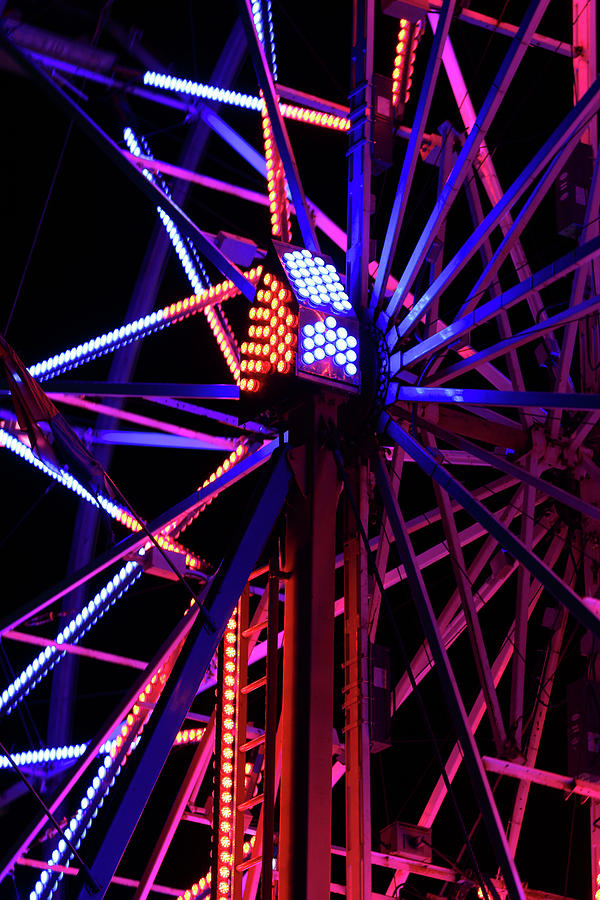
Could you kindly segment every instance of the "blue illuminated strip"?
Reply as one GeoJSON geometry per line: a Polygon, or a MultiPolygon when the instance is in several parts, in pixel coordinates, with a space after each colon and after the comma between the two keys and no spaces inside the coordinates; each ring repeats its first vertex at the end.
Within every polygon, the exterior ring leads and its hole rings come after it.
{"type": "MultiPolygon", "coordinates": [[[[125,755],[136,747],[139,740],[139,735],[134,737],[129,746],[124,745],[118,756],[114,758],[108,753],[101,762],[96,773],[81,800],[77,811],[63,831],[65,835],[77,849],[78,848],[103,804],[118,775],[120,774],[125,755]]],[[[48,869],[42,871],[29,896],[29,900],[43,900],[52,896],[65,873],[48,869]]],[[[47,862],[48,866],[66,866],[74,855],[62,837],[56,846],[47,862]]]]}
{"type": "MultiPolygon", "coordinates": [[[[193,291],[196,295],[203,289],[211,286],[206,272],[198,256],[196,248],[188,238],[183,238],[172,219],[161,207],[157,207],[157,211],[191,285],[193,291]]],[[[213,332],[222,333],[228,344],[233,358],[231,362],[226,358],[229,367],[236,380],[239,373],[239,355],[234,337],[225,316],[217,303],[211,311],[204,311],[213,332]]],[[[146,157],[153,158],[147,143],[143,138],[137,138],[131,128],[127,127],[124,131],[124,139],[131,153],[135,156],[141,156],[143,152],[146,157]]],[[[163,179],[150,173],[145,167],[143,173],[147,179],[156,184],[170,197],[169,189],[163,179]]]]}
{"type": "MultiPolygon", "coordinates": [[[[161,207],[157,207],[157,211],[195,294],[203,288],[210,286],[210,282],[203,266],[192,243],[182,236],[172,219],[161,207]]],[[[129,150],[134,156],[141,156],[142,154],[148,158],[153,158],[149,146],[145,140],[136,136],[130,127],[124,128],[123,137],[129,150]]],[[[171,193],[163,179],[150,173],[148,169],[144,168],[143,173],[148,180],[158,185],[170,199],[171,193]]]]}
{"type": "Polygon", "coordinates": [[[272,69],[272,77],[274,81],[277,81],[278,76],[277,71],[277,67],[275,47],[274,32],[272,14],[272,5],[271,0],[266,0],[266,4],[268,24],[270,49],[271,49],[272,69]]]}
{"type": "Polygon", "coordinates": [[[252,14],[257,35],[264,47],[264,34],[262,14],[262,5],[261,0],[253,0],[252,5],[252,14]]]}
{"type": "Polygon", "coordinates": [[[352,315],[353,309],[338,273],[333,265],[324,261],[320,256],[314,256],[308,249],[284,252],[282,256],[282,261],[291,286],[300,304],[308,304],[318,309],[330,310],[340,315],[352,315]]]}
{"type": "MultiPolygon", "coordinates": [[[[84,742],[83,744],[67,745],[60,747],[46,748],[38,750],[31,750],[14,753],[11,753],[11,758],[17,766],[21,767],[34,766],[46,763],[52,763],[59,761],[74,760],[82,756],[88,746],[84,742]]],[[[0,769],[6,769],[11,768],[11,764],[7,756],[0,755],[0,769]]]]}
{"type": "Polygon", "coordinates": [[[123,509],[101,494],[93,495],[73,476],[65,469],[58,469],[41,460],[25,444],[0,427],[0,447],[5,447],[54,479],[92,505],[101,508],[116,520],[120,521],[123,513],[123,509]]]}
{"type": "Polygon", "coordinates": [[[89,361],[125,346],[135,340],[142,338],[171,324],[173,320],[168,320],[164,310],[159,310],[118,328],[76,346],[29,367],[28,371],[36,380],[43,382],[57,375],[71,370],[89,361]]]}
{"type": "Polygon", "coordinates": [[[300,330],[300,357],[304,366],[312,366],[315,362],[329,358],[338,369],[350,377],[356,376],[358,371],[356,363],[358,358],[356,350],[358,343],[357,338],[349,333],[345,326],[339,324],[333,315],[328,315],[324,321],[319,320],[314,323],[307,323],[300,330]]]}
{"type": "MultiPolygon", "coordinates": [[[[85,634],[135,582],[143,572],[141,565],[129,560],[98,593],[70,621],[58,634],[55,639],[56,643],[78,643],[85,634]]],[[[0,695],[0,716],[11,712],[35,686],[46,676],[66,653],[54,646],[46,646],[0,695]]]]}
{"type": "MultiPolygon", "coordinates": [[[[272,64],[272,79],[277,82],[277,69],[273,25],[271,0],[265,0],[265,6],[267,14],[267,22],[269,42],[272,64]]],[[[265,31],[262,10],[262,4],[261,0],[252,0],[252,14],[257,35],[261,43],[265,46],[265,31]]]]}
{"type": "Polygon", "coordinates": [[[204,99],[255,110],[260,110],[263,102],[260,97],[220,88],[213,86],[152,71],[146,71],[143,77],[144,84],[166,90],[170,90],[204,99]]]}

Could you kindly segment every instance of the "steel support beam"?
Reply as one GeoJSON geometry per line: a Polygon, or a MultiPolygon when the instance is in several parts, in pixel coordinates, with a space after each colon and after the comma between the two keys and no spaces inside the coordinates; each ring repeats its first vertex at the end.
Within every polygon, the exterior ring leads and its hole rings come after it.
{"type": "Polygon", "coordinates": [[[243,22],[255,71],[263,96],[273,131],[276,146],[282,161],[287,181],[296,210],[296,214],[305,246],[313,252],[319,252],[319,246],[311,216],[301,182],[294,155],[280,109],[279,103],[263,46],[257,36],[249,0],[239,0],[240,15],[243,22]]]}
{"type": "MultiPolygon", "coordinates": [[[[393,537],[387,516],[384,511],[377,546],[375,563],[377,571],[386,574],[390,547],[393,542],[393,537]]],[[[375,643],[382,597],[377,582],[373,588],[369,612],[369,638],[371,643],[375,643]]],[[[394,447],[390,468],[392,487],[395,496],[398,496],[404,460],[404,452],[400,447],[394,447]]]]}
{"type": "Polygon", "coordinates": [[[330,879],[332,738],[333,732],[333,667],[335,580],[335,530],[331,526],[335,518],[338,491],[336,469],[331,452],[318,444],[320,412],[309,403],[305,421],[290,423],[292,440],[299,445],[291,453],[297,484],[290,496],[287,515],[285,567],[291,574],[285,586],[282,724],[282,759],[279,856],[280,866],[279,895],[282,900],[328,900],[330,879]]]}
{"type": "Polygon", "coordinates": [[[491,453],[463,438],[453,435],[445,429],[421,419],[419,425],[434,434],[457,447],[467,450],[499,470],[517,478],[525,484],[588,517],[600,523],[600,509],[579,497],[540,478],[528,469],[511,463],[505,458],[497,454],[491,453]]]}
{"type": "MultiPolygon", "coordinates": [[[[494,684],[498,685],[507,668],[514,651],[514,623],[513,623],[492,666],[494,684]]],[[[445,781],[440,777],[419,821],[419,825],[426,827],[432,827],[447,791],[445,781]]],[[[481,690],[469,714],[469,726],[474,734],[482,721],[485,710],[485,698],[481,690]]],[[[545,556],[545,562],[550,566],[554,566],[564,547],[564,531],[560,531],[553,539],[545,556]]],[[[456,744],[448,758],[445,767],[449,780],[452,781],[458,771],[463,759],[460,745],[456,744]]],[[[542,594],[543,586],[536,580],[532,586],[529,607],[529,615],[531,616],[542,594]]]]}
{"type": "MultiPolygon", "coordinates": [[[[535,766],[541,738],[551,694],[568,617],[564,608],[557,612],[557,621],[552,635],[540,681],[539,693],[536,700],[531,730],[525,754],[525,766],[530,767],[535,766]]],[[[508,842],[512,852],[516,853],[529,793],[529,782],[522,780],[518,788],[508,829],[508,842]]],[[[566,576],[566,580],[572,583],[574,571],[571,563],[571,571],[566,576]]]]}
{"type": "MultiPolygon", "coordinates": [[[[386,315],[392,320],[397,309],[403,302],[423,262],[440,225],[445,218],[473,162],[490,125],[518,68],[537,25],[541,19],[548,4],[548,0],[533,0],[528,9],[489,91],[474,125],[467,137],[445,186],[435,205],[430,217],[400,280],[399,284],[386,308],[386,315]]],[[[418,301],[402,324],[401,336],[417,323],[425,310],[426,303],[418,301]]]]}
{"type": "Polygon", "coordinates": [[[435,480],[496,538],[501,546],[528,568],[531,572],[561,604],[565,606],[585,628],[600,638],[600,620],[573,590],[511,532],[507,529],[448,472],[433,459],[422,446],[395,423],[384,413],[380,418],[378,425],[380,433],[389,435],[416,461],[427,474],[435,480]]]}
{"type": "MultiPolygon", "coordinates": [[[[440,776],[418,822],[420,827],[432,827],[443,801],[447,794],[446,780],[440,776]]],[[[514,623],[492,665],[494,684],[498,685],[510,661],[514,647],[514,623]]],[[[468,723],[473,735],[477,731],[485,713],[485,698],[481,690],[468,716],[468,723]]],[[[447,778],[450,782],[454,779],[463,760],[463,755],[460,743],[456,743],[445,765],[445,771],[447,778]]],[[[546,561],[550,566],[554,565],[561,551],[563,542],[562,534],[554,538],[546,555],[546,561]]],[[[531,616],[544,588],[536,581],[530,600],[529,615],[531,616]]],[[[388,891],[397,891],[398,887],[405,883],[408,873],[397,873],[392,882],[388,891]]]]}
{"type": "MultiPolygon", "coordinates": [[[[458,592],[456,590],[437,620],[448,650],[464,631],[467,626],[463,612],[459,608],[458,592]]],[[[518,564],[513,561],[504,565],[498,572],[489,576],[476,592],[476,606],[477,612],[490,601],[516,570],[518,564]]],[[[418,685],[434,666],[425,642],[411,659],[411,667],[415,680],[418,685]]],[[[473,582],[487,563],[498,546],[494,538],[488,537],[484,543],[468,571],[469,577],[473,582]]],[[[399,680],[394,690],[393,708],[396,712],[410,695],[413,689],[406,672],[399,680]]],[[[508,526],[518,512],[512,506],[499,513],[502,522],[508,526]]],[[[538,526],[534,534],[533,547],[537,546],[548,533],[548,529],[545,524],[538,526]]],[[[551,525],[556,521],[554,516],[551,525]]]]}
{"type": "MultiPolygon", "coordinates": [[[[583,228],[579,240],[579,244],[581,248],[598,236],[598,213],[600,205],[600,157],[597,153],[586,209],[583,228]]],[[[556,371],[555,388],[558,392],[564,390],[568,382],[572,364],[578,325],[574,322],[565,329],[560,349],[560,355],[556,371]]],[[[587,285],[591,282],[598,284],[598,259],[594,257],[589,264],[578,267],[573,280],[569,301],[569,308],[579,308],[585,295],[587,285]]],[[[596,393],[594,380],[597,372],[590,372],[589,354],[582,344],[581,369],[581,389],[596,393]]],[[[593,322],[579,324],[582,340],[592,339],[592,347],[598,342],[593,339],[597,332],[597,325],[593,322]]],[[[553,414],[550,418],[550,435],[556,439],[560,431],[561,414],[553,414]]]]}
{"type": "Polygon", "coordinates": [[[183,211],[152,182],[146,179],[142,173],[124,157],[119,147],[41,68],[8,37],[3,26],[0,30],[0,44],[34,79],[58,106],[62,108],[68,117],[76,122],[82,130],[98,147],[134,184],[153,204],[161,206],[169,215],[181,231],[196,245],[198,249],[225,277],[230,279],[251,302],[254,298],[255,288],[245,277],[241,271],[195,224],[183,211]]]}
{"type": "Polygon", "coordinates": [[[563,144],[548,165],[521,209],[506,231],[501,242],[487,263],[482,273],[469,293],[457,315],[464,315],[476,306],[497,275],[499,269],[510,252],[512,247],[521,235],[563,168],[579,141],[579,134],[575,133],[571,139],[563,144]]]}
{"type": "MultiPolygon", "coordinates": [[[[434,482],[434,491],[441,515],[442,524],[448,547],[450,559],[456,582],[467,629],[480,682],[486,701],[486,707],[494,741],[499,754],[503,753],[507,745],[507,735],[491,671],[479,618],[471,580],[468,575],[459,535],[451,505],[450,497],[434,482]]],[[[429,435],[430,446],[435,450],[435,439],[429,435]]],[[[443,636],[444,649],[447,644],[443,636]]]]}
{"type": "Polygon", "coordinates": [[[471,330],[491,320],[502,310],[507,310],[529,294],[540,290],[600,255],[600,239],[594,237],[535,273],[522,280],[511,288],[495,297],[463,317],[458,317],[449,325],[444,327],[434,335],[427,337],[415,347],[396,354],[392,357],[392,372],[406,367],[459,340],[469,334],[471,330]]]}
{"type": "Polygon", "coordinates": [[[509,895],[514,900],[525,900],[524,891],[506,840],[503,826],[468,721],[467,715],[438,627],[437,623],[402,515],[391,489],[388,472],[377,454],[374,459],[374,468],[377,482],[396,540],[396,546],[406,568],[413,598],[434,659],[448,707],[462,748],[476,798],[509,895]]]}
{"type": "Polygon", "coordinates": [[[441,63],[442,53],[454,12],[455,0],[444,0],[438,24],[431,49],[423,82],[420,88],[417,108],[411,130],[409,142],[404,158],[392,210],[388,224],[369,306],[377,312],[381,309],[385,296],[385,291],[402,226],[427,120],[441,63]]]}
{"type": "Polygon", "coordinates": [[[346,287],[351,303],[357,312],[367,306],[369,250],[372,206],[371,185],[372,177],[373,77],[374,29],[374,0],[352,0],[352,35],[350,81],[350,125],[348,139],[347,252],[346,259],[346,287]]]}
{"type": "MultiPolygon", "coordinates": [[[[143,745],[130,763],[132,773],[119,807],[100,845],[91,868],[95,878],[102,886],[99,899],[104,896],[137,823],[195,695],[197,688],[216,649],[227,622],[248,579],[260,553],[280,513],[290,486],[291,476],[284,446],[273,459],[259,499],[251,507],[244,520],[244,529],[234,548],[228,555],[205,593],[201,612],[193,626],[162,693],[149,725],[146,729],[143,745]]],[[[78,895],[79,900],[89,900],[83,887],[78,895]]]]}
{"type": "MultiPolygon", "coordinates": [[[[466,132],[470,132],[476,121],[476,116],[464,78],[450,39],[448,38],[443,57],[444,65],[457,106],[458,112],[463,121],[466,132]]],[[[504,193],[494,166],[492,156],[484,141],[481,145],[474,166],[492,207],[499,202],[504,193]]],[[[521,242],[517,239],[511,248],[510,255],[517,278],[521,279],[530,275],[530,268],[521,242]]],[[[539,320],[545,317],[544,305],[538,292],[533,292],[528,299],[528,304],[535,319],[539,320]]],[[[507,213],[499,223],[501,230],[505,233],[512,221],[510,213],[507,213]]],[[[553,338],[549,337],[547,341],[548,349],[553,352],[558,350],[558,346],[553,338]]],[[[435,16],[429,15],[429,21],[435,29],[435,16]]]]}
{"type": "MultiPolygon", "coordinates": [[[[367,554],[349,497],[345,495],[344,514],[344,705],[345,715],[344,738],[345,757],[346,864],[346,890],[352,900],[368,900],[371,896],[371,824],[369,704],[369,638],[368,629],[369,603],[367,554]]],[[[348,469],[348,479],[365,533],[368,528],[367,466],[357,460],[348,469]]]]}
{"type": "Polygon", "coordinates": [[[483,756],[482,760],[486,771],[518,779],[523,784],[536,784],[563,791],[568,794],[572,793],[598,801],[600,797],[600,786],[596,783],[583,779],[542,770],[526,764],[520,764],[513,761],[483,756]]]}
{"type": "MultiPolygon", "coordinates": [[[[16,628],[32,616],[86,582],[113,563],[139,550],[148,540],[144,533],[136,533],[124,539],[43,594],[29,603],[22,606],[15,618],[13,613],[9,620],[5,619],[0,622],[0,638],[5,631],[16,628]]],[[[153,535],[172,522],[182,519],[216,496],[220,491],[238,481],[242,477],[268,461],[279,443],[276,439],[247,457],[210,485],[194,492],[147,525],[153,535]]]]}
{"type": "MultiPolygon", "coordinates": [[[[431,286],[413,306],[410,312],[388,336],[388,342],[392,345],[412,332],[431,304],[451,283],[481,244],[521,197],[556,153],[580,131],[597,111],[600,104],[600,80],[598,78],[577,105],[567,115],[480,224],[431,286]]],[[[407,291],[410,284],[409,277],[414,278],[416,273],[410,274],[411,270],[407,268],[405,277],[400,283],[385,314],[391,316],[397,307],[396,296],[403,297],[402,284],[407,291]]],[[[456,169],[462,154],[462,150],[455,167],[456,169]]],[[[446,188],[438,204],[447,192],[446,188]]],[[[469,143],[468,137],[463,149],[469,143]]]]}

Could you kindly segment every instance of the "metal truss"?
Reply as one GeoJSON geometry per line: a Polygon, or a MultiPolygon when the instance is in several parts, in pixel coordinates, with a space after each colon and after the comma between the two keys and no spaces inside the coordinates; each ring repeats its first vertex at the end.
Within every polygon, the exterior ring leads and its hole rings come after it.
{"type": "MultiPolygon", "coordinates": [[[[26,317],[16,303],[4,336],[29,364],[29,373],[119,485],[120,497],[104,495],[45,448],[50,436],[38,414],[24,428],[24,397],[2,356],[0,447],[8,484],[4,521],[10,551],[1,621],[0,739],[13,758],[0,757],[0,811],[13,824],[1,850],[0,889],[42,900],[52,896],[312,900],[417,895],[537,900],[592,897],[600,883],[597,642],[600,640],[600,167],[597,140],[596,0],[533,0],[508,22],[448,0],[353,0],[348,46],[341,47],[334,15],[331,64],[350,76],[347,103],[318,96],[291,22],[268,0],[240,0],[223,14],[231,29],[219,55],[212,36],[220,33],[220,9],[201,23],[204,60],[162,59],[160,28],[154,27],[154,54],[107,9],[85,41],[78,39],[61,2],[33,22],[6,13],[0,22],[3,75],[30,109],[66,118],[87,149],[79,151],[74,173],[83,183],[101,170],[106,180],[106,209],[78,213],[101,224],[91,243],[110,230],[111,216],[127,216],[152,228],[129,303],[117,279],[105,309],[78,305],[63,341],[60,326],[45,328],[41,301],[31,289],[26,317]],[[243,344],[249,307],[276,262],[271,238],[303,248],[310,258],[328,257],[360,325],[361,381],[347,392],[316,374],[310,382],[288,381],[285,397],[245,393],[243,344]],[[28,779],[56,819],[22,801],[28,779]],[[30,526],[25,515],[12,530],[11,502],[33,501],[30,526]],[[54,553],[51,579],[42,579],[32,561],[54,553]],[[177,160],[163,134],[186,132],[177,160]],[[561,227],[553,220],[552,193],[557,190],[561,227]],[[343,196],[335,197],[340,169],[347,170],[343,196]]],[[[191,26],[163,21],[165,55],[191,26]]],[[[112,265],[110,237],[89,253],[98,270],[112,265]]],[[[53,256],[67,266],[65,219],[56,230],[53,256]]],[[[21,214],[34,219],[23,190],[21,214]]]]}

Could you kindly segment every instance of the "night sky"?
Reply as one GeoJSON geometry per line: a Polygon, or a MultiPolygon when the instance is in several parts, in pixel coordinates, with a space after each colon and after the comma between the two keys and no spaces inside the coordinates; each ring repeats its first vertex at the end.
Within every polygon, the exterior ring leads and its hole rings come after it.
{"type": "MultiPolygon", "coordinates": [[[[2,54],[3,274],[0,328],[27,366],[122,324],[157,217],[153,207],[31,80],[22,76],[2,54]]],[[[162,71],[207,82],[238,13],[233,1],[214,6],[182,0],[165,3],[120,1],[109,3],[26,2],[5,6],[3,15],[114,53],[119,78],[135,79],[145,68],[129,48],[134,37],[162,71]]],[[[3,512],[0,522],[0,558],[3,568],[2,621],[67,575],[78,500],[6,450],[1,453],[3,512]]],[[[573,94],[570,59],[533,49],[528,52],[486,141],[503,186],[507,187],[569,109],[573,94]]],[[[280,84],[346,104],[350,73],[351,4],[335,15],[332,3],[273,3],[280,84]]],[[[580,900],[588,889],[588,807],[577,798],[533,787],[516,862],[529,886],[580,900]]],[[[439,774],[439,764],[413,696],[394,719],[392,748],[372,758],[373,837],[392,820],[416,822],[439,774]]],[[[135,510],[148,521],[197,488],[222,460],[223,452],[117,447],[109,471],[135,510]]],[[[147,661],[185,609],[189,600],[181,585],[145,576],[83,642],[94,647],[147,661]]],[[[73,78],[73,97],[112,139],[120,144],[126,124],[146,137],[156,158],[176,163],[191,125],[185,114],[91,82],[73,78]]],[[[133,381],[230,384],[231,378],[202,315],[146,338],[141,349],[133,381]]],[[[345,231],[347,188],[346,137],[290,121],[287,126],[306,193],[345,231]]],[[[79,665],[72,741],[88,741],[132,682],[135,670],[85,661],[79,665]]],[[[236,233],[269,251],[271,237],[265,208],[194,186],[184,208],[203,231],[236,233]]],[[[214,502],[187,531],[182,541],[216,569],[259,476],[253,475],[214,502]]],[[[566,684],[585,675],[587,660],[579,653],[580,629],[569,622],[538,767],[566,773],[566,684]]],[[[479,108],[508,45],[506,38],[455,21],[452,35],[475,108],[479,108]]],[[[138,878],[193,751],[185,748],[172,755],[119,871],[138,878]]],[[[184,889],[205,871],[209,830],[184,822],[161,871],[159,882],[184,889]]],[[[0,720],[0,738],[12,751],[46,746],[50,678],[29,695],[24,711],[0,720]]],[[[392,272],[398,278],[435,200],[438,168],[420,162],[392,272]]],[[[551,190],[522,239],[533,270],[574,248],[573,240],[557,235],[554,194],[551,190]]],[[[214,134],[208,143],[201,173],[263,193],[265,180],[214,134]]],[[[406,143],[398,137],[394,145],[394,165],[373,179],[372,236],[379,256],[406,143]]],[[[472,871],[468,853],[457,862],[464,841],[450,803],[446,802],[433,830],[434,862],[472,871]]],[[[480,616],[490,656],[495,656],[512,620],[516,580],[513,576],[480,616]]],[[[543,597],[532,620],[526,691],[527,714],[531,711],[549,634],[542,624],[543,611],[553,603],[543,597]]],[[[399,498],[407,519],[436,506],[431,483],[407,464],[399,498]]],[[[432,676],[423,683],[423,697],[444,758],[456,739],[436,681],[432,676]]],[[[35,803],[25,796],[8,805],[4,794],[16,779],[2,771],[0,777],[0,833],[15,835],[35,813],[35,803]]],[[[240,435],[210,420],[140,401],[130,401],[126,409],[213,434],[240,435]]],[[[422,636],[406,583],[389,594],[410,654],[420,646],[422,636]]],[[[460,137],[464,128],[443,72],[426,129],[433,133],[447,121],[460,137]]],[[[377,10],[375,72],[390,75],[397,32],[396,21],[377,10]]],[[[190,294],[192,290],[172,252],[157,294],[156,309],[190,294]]],[[[468,708],[477,694],[477,678],[468,641],[464,636],[451,656],[468,708]]],[[[436,611],[441,610],[456,584],[447,559],[426,570],[426,580],[436,611]]],[[[444,256],[449,259],[473,229],[463,194],[449,220],[444,256]]],[[[220,113],[251,144],[261,150],[260,115],[243,109],[221,108],[220,113]]],[[[445,295],[440,313],[448,322],[481,270],[476,259],[445,295]]],[[[4,683],[31,660],[32,647],[3,639],[0,649],[4,683]]],[[[569,41],[568,3],[552,2],[539,31],[569,41]]],[[[432,35],[428,30],[421,43],[404,124],[411,124],[432,35]]],[[[478,812],[464,771],[456,779],[456,794],[467,829],[473,826],[478,812]]],[[[393,684],[404,671],[385,611],[377,638],[391,649],[393,684]]],[[[518,24],[526,4],[489,1],[484,12],[518,24]]],[[[97,531],[97,554],[126,535],[123,528],[106,517],[97,531]]],[[[112,356],[105,356],[64,377],[106,380],[112,356]]],[[[522,361],[530,389],[547,390],[546,375],[527,349],[522,361]]],[[[497,875],[484,829],[479,825],[473,841],[482,869],[497,875]]],[[[31,632],[53,637],[62,618],[57,605],[38,618],[31,632]]],[[[239,340],[246,323],[246,300],[236,297],[225,309],[239,340]]],[[[402,896],[439,896],[443,883],[412,878],[402,896]]],[[[343,786],[334,787],[333,843],[343,844],[343,786]]],[[[503,778],[495,791],[500,811],[508,816],[516,783],[503,778]]],[[[259,89],[248,57],[233,87],[256,95],[259,89]]],[[[61,406],[74,428],[94,429],[94,413],[61,406]]],[[[435,526],[414,536],[417,553],[442,540],[442,530],[435,526]]],[[[456,473],[473,488],[495,478],[488,469],[476,468],[456,473]]],[[[341,655],[336,664],[336,730],[343,729],[341,655]]],[[[344,254],[325,236],[322,247],[344,273],[344,254]]],[[[31,874],[18,868],[16,884],[20,898],[29,896],[31,874]]],[[[198,697],[193,710],[209,714],[215,696],[213,690],[198,697]]],[[[482,753],[496,753],[485,721],[479,738],[482,753]]],[[[377,869],[373,890],[385,891],[390,875],[377,869]]],[[[376,535],[382,510],[375,499],[370,530],[376,535]]],[[[532,324],[529,314],[515,312],[514,329],[532,324]]],[[[505,287],[517,281],[508,264],[500,272],[505,287]]],[[[220,403],[213,407],[235,416],[235,404],[220,403]]],[[[336,640],[342,653],[342,622],[336,622],[336,640]]],[[[500,691],[502,701],[510,689],[510,670],[500,691]]],[[[131,896],[130,891],[111,888],[111,898],[131,896]]],[[[467,563],[475,556],[477,544],[464,549],[467,563]]],[[[48,852],[42,844],[30,852],[40,859],[48,852]]],[[[35,781],[50,794],[55,782],[35,781]]],[[[460,529],[472,522],[461,512],[460,529]]],[[[557,569],[565,570],[568,547],[557,569]]],[[[83,849],[93,854],[94,836],[83,849]]],[[[207,264],[213,282],[221,276],[207,264]]],[[[114,811],[119,791],[106,807],[114,811]]],[[[480,190],[484,213],[490,205],[480,190]]],[[[294,221],[294,242],[302,242],[294,221]]],[[[399,564],[393,549],[389,566],[399,564]]],[[[337,597],[344,590],[340,571],[337,597]]],[[[209,779],[199,799],[206,801],[209,779]]]]}

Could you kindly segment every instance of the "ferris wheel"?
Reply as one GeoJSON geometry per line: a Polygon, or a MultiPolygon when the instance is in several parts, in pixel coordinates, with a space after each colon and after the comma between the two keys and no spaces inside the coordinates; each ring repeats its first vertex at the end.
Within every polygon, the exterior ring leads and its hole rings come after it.
{"type": "MultiPolygon", "coordinates": [[[[545,0],[490,16],[449,0],[354,0],[348,46],[340,54],[350,73],[349,106],[317,95],[289,20],[278,40],[278,8],[266,0],[244,0],[210,76],[164,64],[102,12],[90,42],[79,41],[62,6],[35,20],[4,14],[1,50],[29,79],[27,102],[63,115],[115,172],[114,193],[132,191],[155,225],[127,312],[118,298],[104,310],[78,308],[63,344],[48,330],[49,357],[26,359],[27,338],[12,342],[14,303],[0,344],[5,380],[0,440],[9,480],[48,479],[55,523],[75,495],[79,512],[67,528],[69,564],[42,590],[35,570],[0,624],[6,680],[0,692],[4,822],[15,821],[4,845],[0,884],[20,898],[166,895],[181,898],[460,896],[527,898],[600,896],[600,697],[596,669],[600,619],[600,503],[598,443],[600,353],[598,111],[595,1],[575,0],[572,8],[545,0]],[[178,162],[166,158],[160,134],[183,128],[187,131],[178,162]],[[335,222],[333,196],[347,171],[347,230],[335,222]],[[211,204],[184,213],[192,190],[211,192],[211,204]],[[296,88],[282,85],[286,52],[298,67],[296,88]],[[233,169],[244,174],[237,185],[213,174],[233,169]],[[184,275],[190,290],[162,299],[184,275]],[[221,149],[206,167],[209,134],[221,149]],[[242,68],[248,50],[254,75],[242,68]]],[[[109,236],[95,249],[99,280],[113,248],[109,236]]],[[[101,232],[123,227],[103,210],[101,232]]],[[[123,217],[139,212],[124,192],[123,217]]]]}

